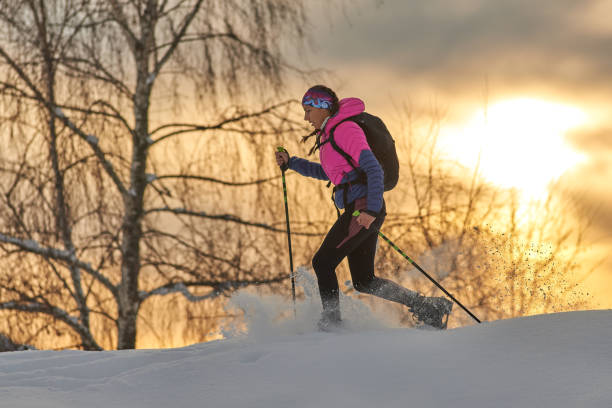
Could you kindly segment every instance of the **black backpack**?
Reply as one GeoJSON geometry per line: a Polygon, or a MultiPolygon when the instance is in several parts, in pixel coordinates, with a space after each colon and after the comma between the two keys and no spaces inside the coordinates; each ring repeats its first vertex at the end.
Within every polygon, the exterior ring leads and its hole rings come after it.
{"type": "Polygon", "coordinates": [[[399,174],[399,163],[394,140],[384,123],[379,117],[364,112],[346,119],[340,122],[333,127],[330,132],[329,142],[336,151],[341,154],[354,169],[361,173],[362,181],[366,181],[364,172],[354,165],[349,154],[343,151],[334,140],[334,132],[337,126],[346,121],[352,121],[359,125],[364,132],[369,146],[383,169],[384,173],[384,191],[388,191],[394,188],[398,182],[399,174]]]}

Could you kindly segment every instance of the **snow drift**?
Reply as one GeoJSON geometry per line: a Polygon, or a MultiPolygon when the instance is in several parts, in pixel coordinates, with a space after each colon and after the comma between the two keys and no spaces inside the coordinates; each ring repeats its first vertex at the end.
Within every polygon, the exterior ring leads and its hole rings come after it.
{"type": "Polygon", "coordinates": [[[269,408],[302,407],[478,407],[612,407],[612,311],[583,311],[500,321],[445,331],[387,328],[353,328],[341,333],[323,333],[308,331],[296,334],[285,328],[285,332],[258,332],[253,336],[244,336],[177,349],[98,352],[64,351],[29,351],[0,354],[0,406],[9,408],[132,407],[256,407],[269,408]]]}

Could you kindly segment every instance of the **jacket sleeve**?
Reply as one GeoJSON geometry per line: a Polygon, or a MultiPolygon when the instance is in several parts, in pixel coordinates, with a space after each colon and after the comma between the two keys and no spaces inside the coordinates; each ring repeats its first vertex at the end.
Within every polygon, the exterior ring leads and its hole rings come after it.
{"type": "Polygon", "coordinates": [[[366,173],[367,179],[367,196],[366,200],[367,204],[367,211],[372,215],[377,216],[380,212],[382,208],[384,188],[384,173],[382,168],[372,151],[369,149],[363,149],[359,157],[359,167],[366,173]]]}
{"type": "Polygon", "coordinates": [[[318,163],[312,162],[301,158],[295,157],[291,157],[288,163],[290,169],[295,171],[304,176],[311,177],[317,179],[326,181],[330,179],[328,177],[325,173],[321,165],[318,163]]]}

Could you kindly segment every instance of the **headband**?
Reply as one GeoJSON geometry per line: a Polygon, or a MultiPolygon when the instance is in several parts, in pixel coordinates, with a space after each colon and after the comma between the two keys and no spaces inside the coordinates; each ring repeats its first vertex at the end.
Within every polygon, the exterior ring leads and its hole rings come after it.
{"type": "Polygon", "coordinates": [[[333,103],[333,98],[326,93],[319,91],[308,90],[302,100],[302,105],[311,106],[316,108],[325,109],[331,110],[333,103]]]}

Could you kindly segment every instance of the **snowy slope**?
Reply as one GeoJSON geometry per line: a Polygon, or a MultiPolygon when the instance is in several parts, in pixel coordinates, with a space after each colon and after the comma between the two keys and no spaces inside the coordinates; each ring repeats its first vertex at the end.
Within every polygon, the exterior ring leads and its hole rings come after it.
{"type": "Polygon", "coordinates": [[[302,407],[453,407],[457,408],[496,407],[612,407],[612,311],[586,311],[507,320],[440,332],[414,329],[363,329],[334,333],[305,332],[301,334],[276,333],[224,340],[173,350],[95,352],[61,351],[29,351],[0,354],[0,408],[58,407],[174,407],[256,407],[269,408],[302,407]]]}

